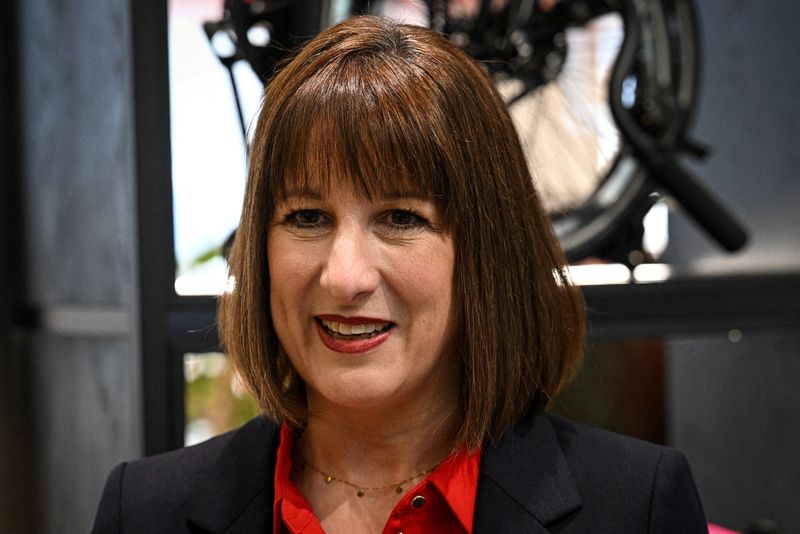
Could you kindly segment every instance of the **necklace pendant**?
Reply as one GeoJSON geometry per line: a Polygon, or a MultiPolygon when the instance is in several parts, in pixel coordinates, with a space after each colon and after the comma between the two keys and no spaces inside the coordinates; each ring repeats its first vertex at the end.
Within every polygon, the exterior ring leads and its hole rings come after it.
{"type": "Polygon", "coordinates": [[[328,483],[332,482],[333,478],[331,477],[333,476],[327,475],[325,477],[325,482],[328,483]]]}
{"type": "Polygon", "coordinates": [[[363,497],[365,493],[364,492],[363,490],[359,489],[356,494],[359,498],[363,497]]]}

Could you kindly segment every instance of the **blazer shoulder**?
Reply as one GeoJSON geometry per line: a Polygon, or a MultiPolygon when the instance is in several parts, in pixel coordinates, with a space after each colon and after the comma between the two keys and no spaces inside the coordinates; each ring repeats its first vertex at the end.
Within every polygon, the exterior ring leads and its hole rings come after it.
{"type": "Polygon", "coordinates": [[[628,520],[640,526],[648,525],[648,532],[706,532],[707,528],[700,500],[687,459],[678,449],[644,441],[576,423],[549,414],[555,433],[579,490],[587,513],[593,516],[592,507],[600,502],[607,512],[611,509],[624,510],[628,520]]]}
{"type": "Polygon", "coordinates": [[[253,444],[258,440],[275,435],[277,426],[260,416],[240,428],[215,437],[198,444],[117,465],[110,473],[105,484],[92,531],[94,533],[121,532],[120,525],[125,525],[125,531],[180,532],[186,525],[171,524],[176,518],[185,518],[201,488],[207,488],[209,483],[214,484],[217,471],[227,469],[227,464],[239,461],[236,449],[257,449],[253,444]]]}
{"type": "Polygon", "coordinates": [[[625,462],[629,464],[633,462],[638,466],[642,464],[653,464],[658,461],[659,456],[667,451],[679,452],[671,448],[575,422],[547,413],[559,443],[568,460],[579,461],[586,459],[595,460],[599,457],[604,456],[612,460],[616,458],[625,458],[625,462]]]}

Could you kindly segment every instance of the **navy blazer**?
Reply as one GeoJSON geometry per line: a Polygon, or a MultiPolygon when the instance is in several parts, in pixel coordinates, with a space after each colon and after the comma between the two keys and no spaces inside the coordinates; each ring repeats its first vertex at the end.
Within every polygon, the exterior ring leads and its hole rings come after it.
{"type": "MultiPolygon", "coordinates": [[[[685,457],[675,450],[587,427],[546,414],[530,415],[509,430],[497,444],[484,446],[480,469],[474,528],[474,534],[503,533],[707,533],[707,528],[699,497],[685,457]]],[[[280,427],[261,416],[241,428],[197,445],[117,466],[108,477],[92,531],[96,534],[117,533],[269,533],[273,523],[273,482],[280,427]]]]}

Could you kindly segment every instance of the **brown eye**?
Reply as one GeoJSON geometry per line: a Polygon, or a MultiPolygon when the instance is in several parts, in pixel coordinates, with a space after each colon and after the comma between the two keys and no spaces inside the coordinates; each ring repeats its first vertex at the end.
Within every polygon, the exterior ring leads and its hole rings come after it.
{"type": "Polygon", "coordinates": [[[401,210],[392,210],[387,213],[385,219],[387,224],[396,230],[404,231],[409,230],[416,230],[421,228],[427,224],[427,220],[419,214],[409,210],[401,210]]]}
{"type": "Polygon", "coordinates": [[[311,229],[319,227],[325,223],[325,218],[323,214],[316,210],[297,210],[287,214],[285,218],[285,223],[298,228],[307,228],[311,229]]]}

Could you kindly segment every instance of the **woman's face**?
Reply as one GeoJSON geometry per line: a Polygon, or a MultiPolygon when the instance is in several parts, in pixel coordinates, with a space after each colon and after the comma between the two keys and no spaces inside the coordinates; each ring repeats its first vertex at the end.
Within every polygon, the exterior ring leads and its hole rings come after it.
{"type": "Polygon", "coordinates": [[[268,251],[272,321],[281,343],[298,374],[305,380],[310,408],[388,408],[424,402],[447,403],[454,400],[459,380],[454,348],[452,289],[454,265],[454,246],[450,237],[439,229],[444,225],[434,203],[429,199],[406,196],[368,200],[345,186],[326,193],[316,190],[290,191],[287,199],[278,205],[268,235],[268,251]]]}

